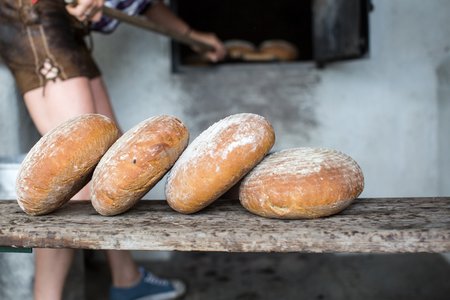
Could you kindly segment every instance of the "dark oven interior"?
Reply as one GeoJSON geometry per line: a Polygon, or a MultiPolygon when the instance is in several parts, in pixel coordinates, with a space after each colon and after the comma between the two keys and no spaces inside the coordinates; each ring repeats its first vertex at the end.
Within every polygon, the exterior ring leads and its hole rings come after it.
{"type": "MultiPolygon", "coordinates": [[[[228,46],[237,40],[253,46],[253,53],[242,55],[228,55],[226,59],[222,64],[263,62],[283,62],[314,61],[320,63],[363,56],[367,52],[368,44],[368,15],[370,4],[370,0],[225,0],[170,0],[172,9],[195,29],[208,32],[213,32],[228,46]],[[268,40],[283,43],[282,55],[263,55],[258,54],[266,54],[268,40]],[[286,44],[291,54],[286,56],[286,44]]],[[[172,43],[172,50],[173,66],[175,71],[184,66],[203,66],[209,64],[188,47],[177,43],[172,43]]]]}
{"type": "MultiPolygon", "coordinates": [[[[178,15],[185,20],[195,29],[215,33],[222,41],[239,40],[247,41],[253,44],[257,49],[266,40],[284,40],[294,45],[298,51],[298,57],[294,60],[310,60],[312,56],[311,29],[311,0],[300,1],[286,0],[228,0],[224,1],[204,0],[172,0],[171,4],[178,15]]],[[[185,65],[201,63],[200,59],[195,63],[196,56],[188,47],[181,45],[176,45],[174,50],[178,58],[178,63],[185,65]]],[[[232,63],[240,60],[228,58],[226,62],[232,63]]]]}

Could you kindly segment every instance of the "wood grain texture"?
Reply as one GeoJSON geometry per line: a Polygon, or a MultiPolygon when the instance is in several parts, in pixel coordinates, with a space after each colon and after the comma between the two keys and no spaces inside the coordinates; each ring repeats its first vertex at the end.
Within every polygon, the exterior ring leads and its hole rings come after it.
{"type": "Polygon", "coordinates": [[[104,249],[203,251],[250,252],[365,252],[383,253],[410,252],[450,252],[450,198],[379,198],[377,199],[358,199],[348,208],[339,214],[328,218],[308,220],[284,220],[268,219],[256,216],[248,212],[235,200],[219,201],[202,211],[192,215],[185,215],[175,212],[163,201],[141,201],[135,208],[124,214],[113,217],[99,216],[88,202],[70,202],[62,208],[51,215],[41,216],[29,216],[23,213],[15,201],[0,201],[0,246],[30,247],[104,249]]]}

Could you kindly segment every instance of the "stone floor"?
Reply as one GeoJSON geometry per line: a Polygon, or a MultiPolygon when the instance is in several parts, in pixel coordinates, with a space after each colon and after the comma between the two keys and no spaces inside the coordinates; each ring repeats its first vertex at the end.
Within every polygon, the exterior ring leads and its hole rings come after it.
{"type": "MultiPolygon", "coordinates": [[[[410,300],[421,299],[448,300],[450,293],[450,265],[442,256],[433,254],[360,255],[308,254],[290,253],[286,254],[258,253],[249,254],[237,253],[190,253],[174,252],[170,260],[146,262],[142,264],[158,275],[172,277],[178,277],[186,281],[189,287],[188,294],[182,299],[189,300],[270,300],[274,299],[293,300],[301,299],[334,300],[349,300],[356,299],[373,300],[406,299],[410,300]]],[[[106,300],[110,279],[106,263],[92,261],[88,263],[85,271],[87,275],[86,292],[88,300],[106,300]]]]}

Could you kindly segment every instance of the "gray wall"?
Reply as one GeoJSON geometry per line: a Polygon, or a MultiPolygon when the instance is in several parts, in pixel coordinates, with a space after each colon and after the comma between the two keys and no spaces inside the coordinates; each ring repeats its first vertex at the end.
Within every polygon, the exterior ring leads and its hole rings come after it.
{"type": "Polygon", "coordinates": [[[300,146],[324,146],[341,150],[352,156],[362,166],[366,179],[366,186],[363,196],[431,196],[449,192],[440,189],[439,176],[442,169],[448,167],[448,160],[444,166],[438,154],[445,155],[447,144],[439,146],[438,139],[444,137],[450,124],[439,121],[441,105],[448,100],[448,92],[438,96],[439,85],[445,84],[438,77],[437,69],[450,54],[450,28],[447,23],[450,18],[450,2],[445,0],[422,1],[416,0],[375,1],[375,10],[371,15],[371,53],[368,59],[334,64],[321,71],[308,64],[232,66],[223,66],[207,70],[176,74],[170,74],[170,51],[168,39],[123,25],[111,36],[95,35],[95,54],[103,70],[121,124],[125,130],[146,118],[158,114],[173,114],[178,116],[190,127],[193,138],[212,123],[227,115],[239,112],[255,112],[266,116],[274,125],[277,135],[276,149],[300,146]]]}
{"type": "Polygon", "coordinates": [[[438,78],[438,104],[439,114],[438,118],[439,122],[439,130],[438,135],[439,141],[438,145],[439,161],[439,193],[443,195],[450,195],[450,152],[450,135],[449,131],[450,127],[450,55],[442,63],[439,67],[437,72],[438,78]]]}
{"type": "MultiPolygon", "coordinates": [[[[190,127],[192,139],[212,123],[230,114],[241,112],[254,112],[266,116],[273,124],[277,134],[275,149],[302,146],[332,147],[351,155],[361,166],[365,174],[366,186],[363,197],[426,196],[449,195],[450,166],[448,133],[450,128],[450,25],[450,0],[374,0],[375,10],[371,15],[371,53],[368,59],[334,64],[320,71],[310,64],[226,66],[182,74],[171,74],[169,44],[166,38],[123,25],[111,36],[95,35],[95,54],[102,69],[121,126],[126,130],[148,117],[159,114],[172,114],[181,118],[190,127]]],[[[12,79],[5,67],[0,62],[0,156],[26,152],[36,139],[35,132],[21,100],[17,100],[12,79]]],[[[163,181],[150,193],[149,198],[159,198],[163,196],[163,181]]]]}
{"type": "MultiPolygon", "coordinates": [[[[417,0],[374,0],[375,10],[371,15],[371,53],[369,58],[350,62],[335,63],[324,70],[316,70],[312,64],[304,63],[291,64],[222,66],[206,70],[175,74],[170,73],[170,49],[168,39],[123,24],[113,35],[94,35],[96,57],[103,71],[121,126],[126,130],[144,119],[157,114],[172,114],[180,117],[190,127],[192,139],[214,122],[227,115],[240,112],[254,112],[266,116],[274,125],[277,135],[276,149],[300,146],[320,146],[336,148],[350,155],[362,166],[366,179],[366,186],[363,196],[431,196],[449,193],[445,188],[448,177],[449,162],[446,155],[449,147],[446,136],[449,125],[446,117],[449,98],[448,85],[448,60],[450,56],[450,1],[444,0],[423,1],[417,0]]],[[[21,101],[16,99],[12,80],[4,66],[0,64],[0,124],[2,132],[0,136],[0,155],[25,152],[35,140],[30,123],[21,101]]],[[[162,197],[160,186],[155,197],[162,197]]]]}
{"type": "MultiPolygon", "coordinates": [[[[39,136],[30,119],[27,112],[23,101],[16,91],[14,81],[9,71],[0,58],[0,134],[0,156],[15,156],[16,154],[25,152],[38,140],[39,136]]],[[[2,160],[0,159],[0,164],[2,160]]]]}

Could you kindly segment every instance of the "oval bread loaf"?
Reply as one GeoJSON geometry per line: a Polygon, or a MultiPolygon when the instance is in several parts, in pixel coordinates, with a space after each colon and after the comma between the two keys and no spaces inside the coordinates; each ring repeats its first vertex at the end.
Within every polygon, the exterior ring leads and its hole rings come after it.
{"type": "Polygon", "coordinates": [[[289,61],[296,60],[298,56],[298,51],[296,46],[289,42],[284,40],[267,40],[261,44],[259,49],[261,53],[263,53],[267,55],[271,55],[274,59],[282,61],[289,61]]]}
{"type": "Polygon", "coordinates": [[[109,216],[125,212],[137,203],[164,175],[172,166],[186,147],[188,143],[189,133],[185,125],[175,117],[162,115],[148,119],[136,125],[117,140],[100,161],[94,172],[91,193],[92,204],[98,213],[109,216]]]}
{"type": "Polygon", "coordinates": [[[239,197],[242,205],[252,213],[265,217],[290,219],[315,218],[327,216],[338,213],[347,207],[363,191],[364,181],[361,169],[353,159],[342,153],[334,150],[319,148],[293,148],[274,153],[268,156],[244,178],[240,186],[239,197]]]}
{"type": "Polygon", "coordinates": [[[200,134],[188,147],[175,164],[168,177],[166,188],[166,196],[169,205],[175,210],[182,213],[193,213],[198,211],[210,204],[237,182],[264,157],[274,144],[275,136],[271,125],[264,117],[254,114],[245,113],[233,115],[219,121],[200,134]]]}
{"type": "Polygon", "coordinates": [[[68,201],[89,181],[93,171],[102,156],[119,136],[119,131],[113,121],[106,117],[98,114],[86,114],[67,121],[56,127],[41,138],[30,151],[23,161],[17,177],[16,188],[18,204],[29,215],[41,215],[49,213],[60,207],[68,201]]]}
{"type": "Polygon", "coordinates": [[[250,53],[254,53],[256,52],[256,48],[251,42],[243,40],[228,40],[224,42],[224,46],[227,52],[227,54],[230,58],[235,59],[240,59],[246,54],[250,53]]]}

